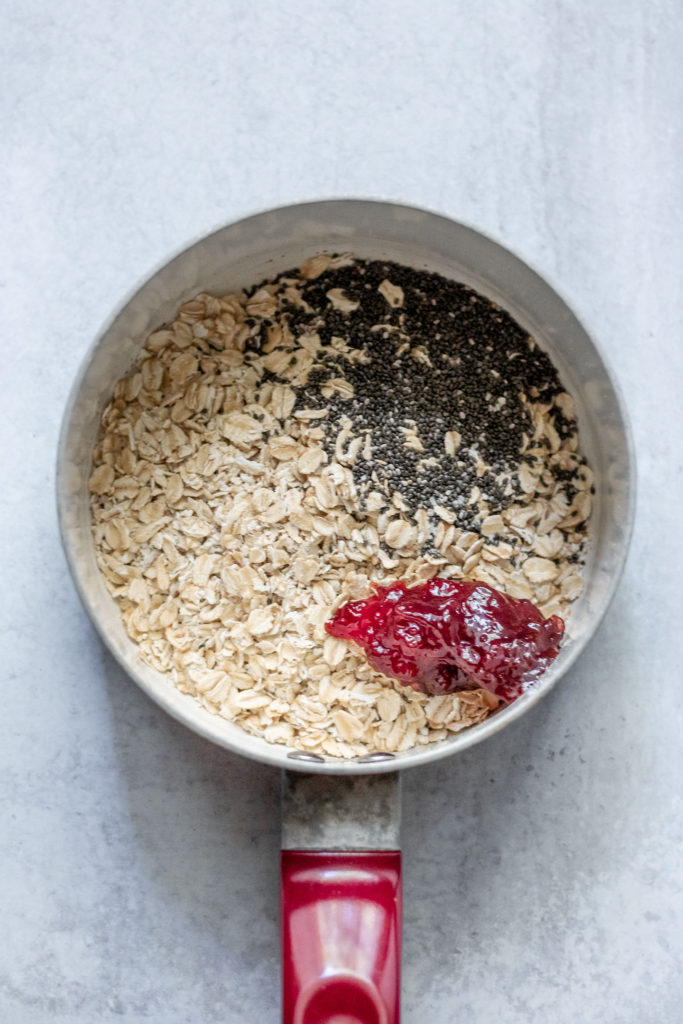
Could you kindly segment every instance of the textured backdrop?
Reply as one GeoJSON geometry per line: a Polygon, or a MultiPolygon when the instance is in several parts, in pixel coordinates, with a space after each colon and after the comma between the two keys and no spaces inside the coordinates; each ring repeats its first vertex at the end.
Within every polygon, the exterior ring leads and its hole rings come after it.
{"type": "Polygon", "coordinates": [[[0,312],[2,416],[2,725],[0,735],[0,1019],[4,1024],[277,1021],[278,1012],[277,861],[277,773],[213,748],[168,719],[130,683],[96,639],[66,576],[53,509],[53,467],[58,426],[70,382],[92,336],[123,294],[172,250],[224,221],[282,202],[338,194],[388,197],[430,206],[477,225],[526,257],[557,285],[605,349],[626,394],[640,459],[639,519],[624,581],[600,633],[579,664],[544,703],[491,742],[405,778],[406,931],[404,957],[404,1024],[548,1024],[677,1024],[681,1021],[683,872],[680,567],[683,196],[683,10],[677,0],[340,2],[97,0],[6,0],[0,15],[0,312]]]}

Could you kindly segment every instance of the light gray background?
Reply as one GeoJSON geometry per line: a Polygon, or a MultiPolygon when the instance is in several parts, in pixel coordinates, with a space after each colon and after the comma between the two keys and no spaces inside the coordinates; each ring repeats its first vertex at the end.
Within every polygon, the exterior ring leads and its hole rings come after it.
{"type": "Polygon", "coordinates": [[[404,1022],[496,1024],[675,1024],[683,1019],[681,939],[683,833],[680,590],[683,142],[683,12],[676,0],[435,2],[160,0],[5,0],[0,35],[2,442],[2,688],[0,876],[0,1019],[4,1024],[276,1021],[278,1017],[277,773],[211,747],[167,718],[130,683],[99,644],[72,590],[60,551],[53,505],[53,463],[58,426],[69,385],[87,345],[118,299],[172,250],[224,221],[281,202],[338,194],[385,196],[433,207],[478,225],[529,259],[561,289],[610,356],[630,407],[640,463],[639,519],[625,579],[600,633],[575,670],[542,705],[489,743],[406,778],[404,1022]]]}

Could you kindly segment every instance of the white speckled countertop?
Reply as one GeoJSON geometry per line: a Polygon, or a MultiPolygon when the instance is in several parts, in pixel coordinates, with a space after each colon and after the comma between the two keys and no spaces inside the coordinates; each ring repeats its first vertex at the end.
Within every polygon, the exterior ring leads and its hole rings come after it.
{"type": "Polygon", "coordinates": [[[609,355],[630,407],[641,471],[638,520],[629,564],[617,598],[590,649],[556,691],[524,719],[477,749],[405,777],[404,1024],[548,1024],[679,1024],[683,997],[683,741],[680,505],[683,264],[683,16],[677,0],[541,0],[342,2],[69,0],[57,5],[11,0],[4,5],[0,43],[2,418],[2,658],[4,673],[0,781],[0,1020],[5,1024],[140,1022],[203,1024],[278,1020],[277,773],[213,748],[166,717],[129,682],[97,640],[66,575],[53,508],[53,467],[58,427],[69,384],[91,338],[126,290],[185,241],[253,209],[329,194],[380,195],[438,208],[499,238],[554,280],[609,355]]]}

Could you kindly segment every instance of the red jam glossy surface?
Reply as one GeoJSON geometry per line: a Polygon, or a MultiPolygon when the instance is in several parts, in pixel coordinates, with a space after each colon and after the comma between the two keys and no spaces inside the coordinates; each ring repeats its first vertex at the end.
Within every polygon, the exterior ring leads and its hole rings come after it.
{"type": "Polygon", "coordinates": [[[541,675],[558,653],[565,623],[559,616],[544,617],[531,602],[508,597],[486,584],[436,579],[409,588],[400,581],[388,587],[374,586],[375,593],[366,600],[349,602],[340,608],[326,625],[327,632],[336,637],[355,641],[364,651],[372,667],[404,684],[430,694],[441,694],[482,687],[507,703],[521,695],[530,683],[541,675]]]}

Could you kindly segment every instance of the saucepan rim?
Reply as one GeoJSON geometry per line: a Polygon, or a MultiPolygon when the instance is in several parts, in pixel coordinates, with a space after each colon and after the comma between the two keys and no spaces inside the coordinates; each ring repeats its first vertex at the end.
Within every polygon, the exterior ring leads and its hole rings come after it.
{"type": "Polygon", "coordinates": [[[165,711],[197,733],[229,750],[281,768],[328,774],[373,774],[426,764],[466,749],[488,738],[516,720],[537,704],[572,666],[594,634],[611,602],[626,561],[633,525],[635,505],[635,458],[630,426],[624,402],[614,375],[598,344],[575,315],[559,289],[524,259],[489,235],[466,223],[436,211],[388,199],[333,197],[291,204],[256,212],[223,225],[185,245],[149,273],[117,306],[86,351],[70,391],[61,426],[57,459],[56,486],[60,533],[69,570],[82,603],[103,642],[129,676],[165,711]],[[208,713],[189,697],[177,701],[177,692],[169,681],[165,687],[154,688],[114,643],[88,594],[82,578],[82,568],[67,521],[67,507],[71,499],[66,482],[68,457],[67,442],[72,416],[79,399],[85,376],[95,354],[108,332],[137,295],[174,261],[191,257],[194,248],[205,245],[222,232],[238,226],[256,226],[261,219],[287,213],[306,215],[323,207],[340,207],[345,204],[366,204],[370,207],[383,206],[402,213],[435,218],[441,223],[467,231],[495,248],[507,259],[514,262],[552,293],[577,322],[595,353],[616,405],[626,460],[620,541],[612,556],[608,586],[589,628],[581,638],[568,646],[561,669],[548,684],[537,686],[502,712],[445,740],[393,755],[371,755],[366,758],[346,761],[339,758],[318,759],[259,738],[251,737],[238,728],[225,731],[226,722],[208,713]]]}

